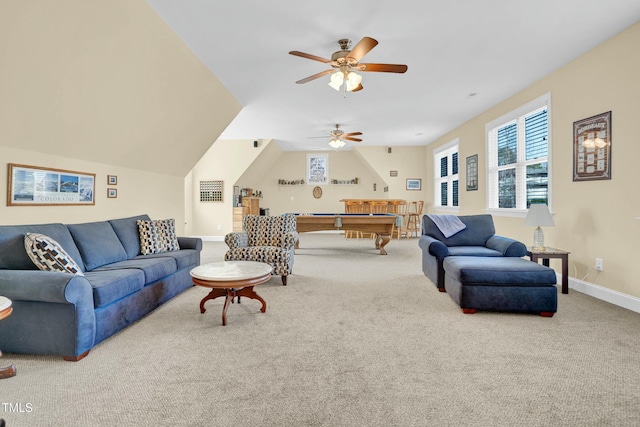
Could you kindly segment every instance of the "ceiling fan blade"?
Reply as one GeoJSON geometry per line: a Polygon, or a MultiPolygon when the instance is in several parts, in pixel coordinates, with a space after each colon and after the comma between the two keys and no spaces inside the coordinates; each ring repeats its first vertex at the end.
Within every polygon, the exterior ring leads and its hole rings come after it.
{"type": "Polygon", "coordinates": [[[363,135],[362,132],[352,132],[344,134],[345,137],[354,136],[363,135]]]}
{"type": "Polygon", "coordinates": [[[349,141],[362,142],[362,139],[355,138],[344,136],[343,135],[342,139],[349,140],[349,141]]]}
{"type": "Polygon", "coordinates": [[[313,55],[298,51],[290,51],[289,54],[321,62],[326,63],[330,63],[331,61],[332,60],[313,55]]]}
{"type": "Polygon", "coordinates": [[[363,89],[363,85],[361,84],[360,84],[350,92],[355,92],[359,91],[363,89]]]}
{"type": "Polygon", "coordinates": [[[363,37],[347,56],[347,58],[352,58],[359,62],[370,50],[374,48],[378,43],[375,39],[368,37],[363,37]]]}
{"type": "Polygon", "coordinates": [[[408,69],[407,65],[399,64],[387,64],[365,63],[360,63],[355,68],[360,71],[367,72],[384,72],[401,73],[405,73],[408,69]]]}
{"type": "Polygon", "coordinates": [[[335,70],[331,69],[332,70],[326,70],[315,74],[305,78],[295,82],[298,84],[303,84],[329,74],[333,73],[335,70]]]}

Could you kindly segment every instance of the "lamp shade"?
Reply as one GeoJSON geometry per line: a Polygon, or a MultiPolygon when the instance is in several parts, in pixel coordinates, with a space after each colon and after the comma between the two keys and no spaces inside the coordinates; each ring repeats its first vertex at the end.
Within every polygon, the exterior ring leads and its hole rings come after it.
{"type": "Polygon", "coordinates": [[[339,90],[344,80],[344,76],[342,72],[341,71],[337,71],[337,72],[332,74],[329,82],[328,85],[335,89],[337,91],[339,90]]]}
{"type": "Polygon", "coordinates": [[[529,226],[555,226],[553,219],[547,205],[545,204],[531,204],[525,221],[524,225],[529,226]]]}

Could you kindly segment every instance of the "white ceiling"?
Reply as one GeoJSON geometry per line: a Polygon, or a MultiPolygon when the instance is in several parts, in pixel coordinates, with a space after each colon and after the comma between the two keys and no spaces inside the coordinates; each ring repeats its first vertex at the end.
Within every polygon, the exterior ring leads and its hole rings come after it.
{"type": "Polygon", "coordinates": [[[328,150],[328,138],[309,138],[326,135],[338,122],[345,132],[363,131],[361,146],[402,146],[425,145],[574,59],[640,20],[640,1],[636,0],[484,0],[431,1],[423,0],[366,1],[362,0],[313,2],[288,0],[147,0],[162,18],[245,107],[219,139],[274,139],[285,150],[328,150]],[[364,35],[378,40],[379,44],[363,58],[362,62],[408,64],[406,74],[362,72],[364,89],[356,93],[337,92],[328,86],[329,75],[299,86],[296,81],[329,68],[323,63],[290,55],[289,51],[296,50],[326,58],[339,49],[337,39],[352,39],[352,48],[364,35]]]}

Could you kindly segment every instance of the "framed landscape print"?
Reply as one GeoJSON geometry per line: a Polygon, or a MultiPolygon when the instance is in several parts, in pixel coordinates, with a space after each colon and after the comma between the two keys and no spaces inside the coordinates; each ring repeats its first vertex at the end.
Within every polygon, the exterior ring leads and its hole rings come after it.
{"type": "Polygon", "coordinates": [[[406,190],[421,190],[421,179],[407,179],[406,182],[406,190]]]}
{"type": "Polygon", "coordinates": [[[577,121],[573,123],[573,149],[574,153],[573,164],[573,181],[604,180],[611,179],[611,111],[577,121]]]}
{"type": "Polygon", "coordinates": [[[85,205],[95,205],[94,195],[95,191],[95,174],[86,173],[67,170],[15,164],[9,164],[8,175],[7,206],[85,205]]]}
{"type": "Polygon", "coordinates": [[[478,190],[478,155],[476,154],[466,158],[466,190],[471,191],[478,190]]]}

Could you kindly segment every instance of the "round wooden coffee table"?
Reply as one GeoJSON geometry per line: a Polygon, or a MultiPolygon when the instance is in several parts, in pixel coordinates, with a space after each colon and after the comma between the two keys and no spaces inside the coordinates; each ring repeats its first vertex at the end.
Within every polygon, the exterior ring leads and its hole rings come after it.
{"type": "Polygon", "coordinates": [[[261,312],[266,312],[266,302],[253,290],[254,286],[264,283],[271,278],[272,268],[269,264],[251,261],[225,261],[202,265],[194,268],[190,272],[194,284],[212,289],[210,293],[201,300],[200,305],[201,314],[206,311],[204,306],[206,301],[224,296],[225,300],[222,313],[222,323],[226,326],[226,313],[229,305],[235,297],[245,297],[258,300],[262,303],[261,312]]]}
{"type": "MultiPolygon", "coordinates": [[[[13,310],[12,306],[12,301],[4,296],[0,296],[0,320],[1,320],[7,317],[11,314],[13,310]]],[[[15,365],[11,365],[4,368],[0,368],[0,379],[9,378],[15,376],[17,371],[15,365]]],[[[0,351],[0,357],[3,355],[0,351]]]]}

